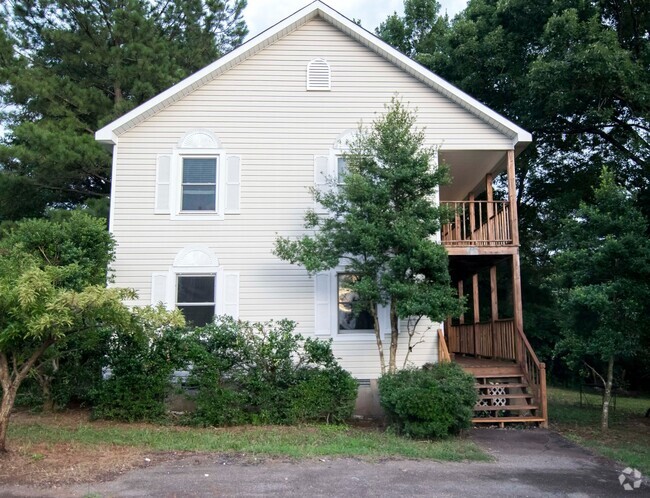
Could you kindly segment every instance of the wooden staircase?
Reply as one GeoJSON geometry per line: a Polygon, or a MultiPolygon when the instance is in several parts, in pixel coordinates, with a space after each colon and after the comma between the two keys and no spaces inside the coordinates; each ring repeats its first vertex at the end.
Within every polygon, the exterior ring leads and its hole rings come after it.
{"type": "Polygon", "coordinates": [[[476,387],[479,398],[474,410],[473,423],[479,425],[498,425],[503,428],[506,424],[545,424],[546,420],[542,413],[542,405],[528,382],[522,369],[517,364],[496,366],[491,363],[484,366],[462,366],[465,370],[473,374],[476,379],[476,387]]]}

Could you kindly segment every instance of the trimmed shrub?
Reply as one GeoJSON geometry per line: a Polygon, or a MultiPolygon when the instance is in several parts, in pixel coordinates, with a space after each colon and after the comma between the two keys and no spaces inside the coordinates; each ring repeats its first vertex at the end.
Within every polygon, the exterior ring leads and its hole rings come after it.
{"type": "Polygon", "coordinates": [[[380,403],[386,412],[389,424],[400,433],[415,438],[441,438],[459,433],[462,429],[470,427],[473,411],[477,398],[473,376],[464,372],[460,366],[454,363],[427,364],[422,369],[406,369],[393,374],[383,375],[379,380],[380,403]]]}
{"type": "Polygon", "coordinates": [[[295,323],[287,320],[253,324],[224,317],[216,323],[194,330],[195,343],[189,384],[199,389],[195,398],[197,409],[189,422],[205,425],[230,425],[246,423],[265,423],[288,424],[311,421],[341,422],[351,416],[357,393],[357,386],[350,374],[339,367],[331,349],[331,343],[294,334],[295,323]]]}
{"type": "Polygon", "coordinates": [[[93,417],[131,422],[141,420],[153,421],[163,418],[167,412],[165,404],[166,398],[173,388],[171,379],[174,371],[182,369],[187,365],[189,356],[189,344],[184,330],[177,327],[184,322],[179,312],[168,313],[162,308],[145,307],[136,310],[131,330],[114,331],[110,337],[103,367],[108,375],[93,392],[93,417]]]}

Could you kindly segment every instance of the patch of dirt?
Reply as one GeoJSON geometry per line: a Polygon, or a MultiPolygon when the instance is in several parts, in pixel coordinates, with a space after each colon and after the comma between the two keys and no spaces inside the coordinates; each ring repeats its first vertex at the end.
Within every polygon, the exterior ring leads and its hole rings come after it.
{"type": "Polygon", "coordinates": [[[133,469],[150,466],[166,461],[187,456],[189,453],[178,452],[168,453],[147,451],[139,448],[111,445],[96,445],[92,446],[69,443],[59,443],[53,444],[41,443],[13,445],[8,453],[0,456],[0,484],[46,486],[102,481],[113,479],[118,475],[133,469]]]}
{"type": "MultiPolygon", "coordinates": [[[[41,442],[30,442],[26,440],[11,438],[8,442],[9,452],[0,456],[0,484],[46,486],[103,481],[113,479],[118,475],[133,469],[150,466],[162,462],[192,455],[192,452],[157,452],[144,448],[107,444],[96,444],[92,445],[70,442],[53,443],[41,442]]],[[[66,428],[73,429],[90,423],[90,412],[86,410],[69,410],[50,414],[34,413],[27,411],[19,411],[12,414],[10,425],[34,425],[47,426],[53,430],[66,428]]],[[[106,421],[93,421],[92,425],[103,427],[152,427],[152,424],[125,424],[106,421]]]]}

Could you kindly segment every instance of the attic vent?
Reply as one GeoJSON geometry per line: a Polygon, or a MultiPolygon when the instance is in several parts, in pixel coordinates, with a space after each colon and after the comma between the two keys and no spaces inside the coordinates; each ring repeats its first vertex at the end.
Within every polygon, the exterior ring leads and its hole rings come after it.
{"type": "Polygon", "coordinates": [[[321,58],[310,60],[307,67],[307,90],[322,91],[331,91],[331,74],[330,67],[326,60],[321,58]]]}

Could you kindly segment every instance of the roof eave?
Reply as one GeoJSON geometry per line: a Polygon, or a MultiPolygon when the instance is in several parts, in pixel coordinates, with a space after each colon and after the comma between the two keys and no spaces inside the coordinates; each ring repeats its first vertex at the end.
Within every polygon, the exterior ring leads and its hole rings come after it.
{"type": "Polygon", "coordinates": [[[97,131],[95,137],[98,141],[108,144],[114,144],[121,133],[216,77],[244,59],[268,46],[278,38],[290,32],[318,15],[372,50],[426,84],[488,123],[512,139],[514,148],[522,150],[532,139],[531,134],[409,58],[363,28],[319,0],[316,0],[296,12],[199,71],[190,76],[97,131]]]}

